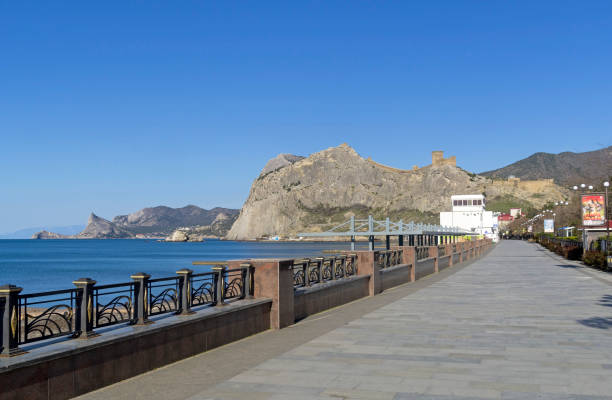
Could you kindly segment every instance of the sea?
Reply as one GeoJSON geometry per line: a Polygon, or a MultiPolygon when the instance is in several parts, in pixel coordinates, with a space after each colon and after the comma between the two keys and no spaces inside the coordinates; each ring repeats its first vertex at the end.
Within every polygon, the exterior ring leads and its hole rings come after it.
{"type": "MultiPolygon", "coordinates": [[[[208,271],[211,267],[192,265],[192,261],[223,261],[233,259],[260,258],[293,258],[322,256],[326,250],[350,250],[350,242],[254,242],[207,240],[203,242],[167,242],[143,239],[109,240],[25,240],[0,240],[0,285],[13,284],[23,288],[22,294],[73,288],[73,281],[80,278],[91,278],[102,284],[130,282],[130,275],[140,271],[150,274],[153,278],[174,276],[177,270],[184,268],[193,269],[196,273],[208,271]]],[[[358,249],[367,245],[358,243],[358,249]]]]}

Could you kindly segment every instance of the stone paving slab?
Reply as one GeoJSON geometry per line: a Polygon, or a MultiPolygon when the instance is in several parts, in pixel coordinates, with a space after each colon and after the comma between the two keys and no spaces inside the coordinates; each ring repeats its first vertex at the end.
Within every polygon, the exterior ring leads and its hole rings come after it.
{"type": "Polygon", "coordinates": [[[489,255],[457,273],[335,329],[277,357],[272,358],[190,398],[195,399],[422,399],[580,399],[589,400],[612,399],[612,287],[605,276],[598,277],[572,268],[537,245],[519,241],[502,241],[489,255]]]}

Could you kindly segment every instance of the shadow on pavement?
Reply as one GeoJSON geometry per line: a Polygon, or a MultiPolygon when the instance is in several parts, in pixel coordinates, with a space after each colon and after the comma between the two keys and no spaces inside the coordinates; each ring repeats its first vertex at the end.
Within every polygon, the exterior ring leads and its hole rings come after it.
{"type": "Polygon", "coordinates": [[[557,264],[559,265],[554,265],[561,268],[570,268],[574,269],[579,268],[578,266],[569,264],[557,264]]]}
{"type": "Polygon", "coordinates": [[[604,295],[599,301],[599,305],[608,307],[612,307],[612,295],[604,295]]]}
{"type": "Polygon", "coordinates": [[[612,317],[607,318],[599,317],[592,317],[594,318],[590,318],[582,320],[577,320],[577,322],[588,327],[600,329],[612,329],[612,317]]]}

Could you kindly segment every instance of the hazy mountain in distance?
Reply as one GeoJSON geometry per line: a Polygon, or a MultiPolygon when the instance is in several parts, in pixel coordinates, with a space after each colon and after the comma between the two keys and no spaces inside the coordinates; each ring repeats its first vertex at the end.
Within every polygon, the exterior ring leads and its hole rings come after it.
{"type": "Polygon", "coordinates": [[[34,234],[41,231],[54,232],[61,235],[73,235],[77,234],[82,231],[85,227],[85,225],[70,225],[68,226],[45,226],[21,229],[17,231],[10,233],[0,234],[0,239],[29,239],[34,234]]]}

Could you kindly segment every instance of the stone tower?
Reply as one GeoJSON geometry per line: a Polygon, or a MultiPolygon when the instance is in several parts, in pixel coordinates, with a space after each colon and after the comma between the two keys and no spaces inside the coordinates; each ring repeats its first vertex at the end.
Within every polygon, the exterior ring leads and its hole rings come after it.
{"type": "Polygon", "coordinates": [[[432,166],[437,167],[435,166],[440,166],[447,165],[456,166],[456,157],[452,156],[446,159],[444,157],[444,152],[442,151],[432,151],[432,166]]]}

